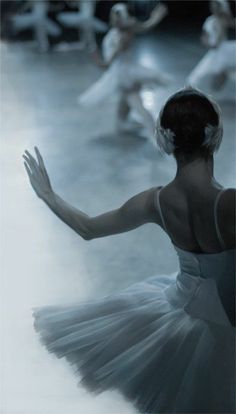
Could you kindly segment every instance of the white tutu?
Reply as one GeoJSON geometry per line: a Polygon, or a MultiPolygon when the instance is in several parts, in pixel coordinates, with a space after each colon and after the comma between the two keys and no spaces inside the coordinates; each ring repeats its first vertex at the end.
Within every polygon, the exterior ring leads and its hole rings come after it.
{"type": "Polygon", "coordinates": [[[211,77],[219,74],[223,72],[227,72],[227,73],[236,71],[236,41],[224,41],[218,48],[210,50],[207,53],[199,63],[190,75],[188,79],[188,83],[194,86],[200,86],[200,83],[207,77],[211,77]]]}
{"type": "Polygon", "coordinates": [[[234,358],[235,330],[230,323],[218,292],[220,274],[224,271],[223,297],[226,288],[230,292],[235,262],[235,251],[228,251],[217,254],[195,254],[177,249],[180,261],[180,273],[176,276],[157,276],[136,284],[120,293],[102,299],[92,303],[60,307],[47,307],[35,310],[35,326],[48,350],[60,357],[64,357],[75,366],[83,384],[91,390],[99,392],[109,389],[118,389],[124,396],[132,401],[142,413],[233,413],[235,409],[235,373],[234,358]]]}
{"type": "Polygon", "coordinates": [[[161,85],[166,85],[167,81],[167,77],[165,78],[159,73],[149,68],[136,64],[124,61],[115,61],[105,72],[98,81],[87,90],[79,96],[78,100],[79,104],[86,106],[97,105],[110,97],[115,96],[121,91],[132,91],[133,88],[144,86],[142,85],[153,83],[161,85]]]}
{"type": "MultiPolygon", "coordinates": [[[[170,79],[167,75],[163,75],[159,71],[140,65],[133,61],[131,54],[129,50],[120,52],[99,80],[83,93],[79,96],[78,101],[80,105],[87,106],[96,105],[102,102],[111,96],[115,95],[121,91],[132,91],[132,89],[140,88],[144,85],[150,83],[154,83],[158,85],[165,85],[169,83],[170,79]]],[[[116,29],[113,28],[108,32],[103,41],[102,51],[105,62],[108,62],[114,52],[120,48],[121,36],[120,32],[116,29]]]]}

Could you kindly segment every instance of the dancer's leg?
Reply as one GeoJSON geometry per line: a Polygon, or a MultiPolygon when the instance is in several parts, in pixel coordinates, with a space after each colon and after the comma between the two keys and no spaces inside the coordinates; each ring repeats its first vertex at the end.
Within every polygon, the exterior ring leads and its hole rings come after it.
{"type": "Polygon", "coordinates": [[[80,45],[87,49],[90,52],[95,51],[97,46],[96,43],[96,39],[94,30],[93,25],[93,19],[95,14],[96,6],[96,0],[91,1],[85,0],[80,0],[80,11],[86,20],[85,20],[84,24],[80,29],[80,45]]]}
{"type": "Polygon", "coordinates": [[[153,117],[144,106],[140,95],[139,92],[130,92],[127,96],[127,100],[130,107],[132,109],[142,118],[143,125],[148,131],[149,135],[153,142],[155,142],[155,123],[153,117]]]}
{"type": "Polygon", "coordinates": [[[35,28],[35,35],[38,45],[40,52],[44,52],[48,51],[49,47],[49,43],[47,34],[45,28],[45,24],[44,26],[43,22],[38,22],[35,28]]]}
{"type": "Polygon", "coordinates": [[[120,93],[118,104],[118,111],[117,109],[118,120],[123,121],[127,120],[128,115],[130,111],[130,107],[128,104],[127,98],[127,94],[122,92],[123,93],[120,93]]]}
{"type": "Polygon", "coordinates": [[[138,120],[130,118],[129,116],[132,108],[131,107],[128,101],[129,97],[129,93],[126,91],[121,91],[120,94],[118,103],[117,116],[117,129],[121,131],[133,131],[139,129],[143,127],[143,122],[139,122],[138,120]]]}
{"type": "Polygon", "coordinates": [[[97,48],[96,39],[94,31],[92,28],[87,28],[86,32],[85,33],[86,42],[88,49],[89,52],[94,52],[97,48]]]}
{"type": "Polygon", "coordinates": [[[129,131],[133,129],[134,129],[135,125],[128,119],[128,116],[130,112],[130,107],[127,100],[127,94],[124,90],[119,92],[119,97],[117,111],[117,129],[120,131],[129,131]]]}
{"type": "Polygon", "coordinates": [[[46,25],[47,20],[48,2],[46,1],[40,1],[36,2],[32,2],[32,5],[34,13],[36,19],[34,29],[35,37],[37,41],[40,52],[46,52],[49,48],[49,43],[47,29],[47,23],[46,25]]]}

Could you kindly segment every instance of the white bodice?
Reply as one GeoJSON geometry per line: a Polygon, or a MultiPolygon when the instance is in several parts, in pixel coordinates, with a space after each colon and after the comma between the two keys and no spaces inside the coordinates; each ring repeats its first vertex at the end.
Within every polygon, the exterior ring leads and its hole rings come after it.
{"type": "MultiPolygon", "coordinates": [[[[227,250],[218,225],[217,212],[218,205],[221,195],[226,191],[224,189],[218,192],[215,200],[213,209],[215,228],[219,244],[223,250],[218,253],[195,253],[180,248],[174,245],[179,261],[179,272],[175,284],[169,287],[166,292],[168,299],[175,306],[181,307],[193,317],[213,322],[217,324],[224,325],[229,327],[235,324],[235,280],[236,276],[235,269],[235,250],[227,250]]],[[[160,196],[161,190],[157,192],[156,206],[159,212],[163,227],[168,235],[168,231],[161,207],[160,202],[160,196]]]]}
{"type": "Polygon", "coordinates": [[[228,327],[230,327],[233,322],[235,315],[235,250],[229,250],[214,254],[198,254],[189,252],[175,247],[179,260],[179,272],[177,276],[176,283],[169,287],[166,291],[167,298],[174,306],[181,307],[192,317],[211,322],[228,327]]]}
{"type": "Polygon", "coordinates": [[[200,277],[204,279],[214,278],[218,284],[221,279],[225,274],[225,272],[232,273],[235,268],[235,250],[227,250],[217,253],[203,254],[201,253],[199,254],[186,251],[175,246],[179,260],[180,270],[182,273],[189,274],[193,276],[200,277]]]}
{"type": "Polygon", "coordinates": [[[122,39],[123,35],[121,31],[115,28],[113,28],[109,30],[109,31],[106,35],[103,40],[102,47],[102,54],[105,61],[105,62],[109,62],[109,61],[116,52],[116,51],[120,51],[118,55],[114,61],[117,64],[120,60],[124,61],[123,60],[128,58],[130,54],[130,50],[120,50],[121,48],[122,39]]]}

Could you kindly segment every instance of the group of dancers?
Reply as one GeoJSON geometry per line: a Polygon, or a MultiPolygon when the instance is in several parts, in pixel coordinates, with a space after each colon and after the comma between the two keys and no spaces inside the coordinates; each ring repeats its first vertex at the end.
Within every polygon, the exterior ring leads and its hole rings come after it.
{"type": "MultiPolygon", "coordinates": [[[[167,7],[159,3],[154,9],[149,19],[141,23],[135,18],[130,16],[126,4],[118,3],[111,8],[110,19],[111,28],[103,39],[101,57],[96,59],[97,63],[106,68],[105,72],[97,82],[78,98],[79,104],[85,106],[97,105],[109,96],[118,96],[117,126],[119,130],[132,129],[133,123],[129,117],[131,111],[135,112],[139,117],[141,124],[146,130],[146,135],[153,140],[155,128],[155,120],[152,115],[145,107],[140,92],[146,85],[166,86],[170,84],[172,77],[155,70],[137,64],[132,57],[131,51],[133,38],[138,33],[146,32],[157,26],[168,13],[167,7]]],[[[210,1],[210,6],[212,15],[208,17],[203,26],[202,41],[209,50],[194,70],[190,74],[185,83],[194,87],[204,88],[208,82],[208,88],[219,89],[228,79],[236,74],[236,41],[227,39],[228,28],[233,28],[235,22],[228,4],[225,0],[210,1]]]]}
{"type": "Polygon", "coordinates": [[[27,0],[20,8],[18,13],[13,16],[11,20],[13,31],[17,33],[29,29],[33,31],[35,40],[39,51],[43,53],[48,51],[50,48],[49,36],[57,37],[62,34],[62,29],[59,23],[64,27],[77,29],[80,41],[70,44],[62,42],[53,48],[58,51],[67,51],[73,49],[86,49],[91,52],[97,46],[95,33],[105,33],[109,27],[106,23],[95,17],[95,13],[96,5],[99,0],[69,0],[60,3],[54,4],[48,0],[27,0]],[[53,11],[57,11],[56,21],[49,17],[49,13],[53,11]],[[69,8],[72,7],[74,11],[63,11],[65,3],[69,8]]]}
{"type": "MultiPolygon", "coordinates": [[[[97,46],[95,32],[104,32],[108,29],[106,24],[94,16],[96,1],[81,0],[75,4],[80,8],[72,12],[60,12],[58,16],[59,21],[67,27],[76,27],[80,33],[80,42],[76,42],[76,47],[85,48],[93,57],[93,61],[106,70],[101,78],[86,91],[78,97],[79,106],[85,108],[98,105],[111,96],[116,96],[118,100],[117,119],[117,131],[129,131],[139,126],[145,130],[145,135],[153,140],[155,129],[155,121],[152,114],[145,106],[141,94],[142,89],[147,86],[169,86],[172,80],[172,76],[164,74],[157,70],[146,67],[136,63],[132,56],[132,43],[136,34],[149,31],[159,24],[168,14],[167,6],[160,3],[154,8],[149,19],[142,22],[129,14],[127,3],[117,3],[110,10],[110,28],[102,41],[102,49],[100,54],[97,46]],[[139,122],[135,122],[129,115],[134,112],[139,122]]],[[[202,42],[209,50],[186,79],[186,84],[206,90],[212,89],[216,91],[223,87],[228,79],[235,81],[236,69],[236,40],[228,40],[228,30],[234,27],[235,21],[227,0],[214,0],[209,2],[211,14],[204,22],[201,36],[202,42]]],[[[48,46],[47,33],[54,35],[58,34],[59,27],[47,17],[48,6],[46,1],[32,2],[33,11],[31,15],[15,16],[15,26],[19,29],[28,25],[32,14],[33,14],[37,34],[41,50],[46,50],[48,46]]],[[[57,46],[57,50],[69,50],[75,46],[63,43],[57,46]]]]}
{"type": "MultiPolygon", "coordinates": [[[[177,275],[158,275],[137,283],[118,293],[86,303],[63,306],[47,306],[34,310],[35,327],[48,351],[60,358],[64,358],[73,366],[83,385],[92,391],[117,390],[143,414],[176,413],[227,414],[235,412],[235,196],[235,189],[225,189],[214,177],[214,153],[219,149],[223,136],[223,126],[220,108],[212,98],[192,87],[186,87],[168,98],[154,123],[143,108],[140,96],[140,89],[147,81],[163,85],[168,80],[159,74],[134,64],[129,57],[130,46],[135,33],[148,30],[159,22],[167,13],[166,7],[159,5],[153,11],[150,18],[142,24],[130,16],[125,4],[116,4],[111,11],[111,28],[103,42],[103,58],[101,62],[109,66],[101,79],[79,98],[81,104],[96,104],[113,90],[120,94],[119,116],[122,121],[126,120],[130,109],[137,109],[161,150],[175,158],[177,166],[176,176],[165,186],[152,187],[132,197],[117,209],[92,217],[64,201],[53,189],[42,156],[36,147],[34,155],[27,151],[23,155],[25,167],[31,184],[38,197],[67,225],[86,241],[126,232],[148,223],[153,223],[161,227],[169,237],[179,258],[179,270],[177,275]]],[[[226,39],[226,30],[234,22],[225,1],[214,1],[211,5],[213,14],[204,25],[203,42],[212,48],[190,76],[198,82],[202,75],[210,74],[215,87],[221,85],[232,69],[232,56],[226,59],[232,42],[226,39]],[[210,62],[220,56],[223,60],[211,71],[210,62]]]]}

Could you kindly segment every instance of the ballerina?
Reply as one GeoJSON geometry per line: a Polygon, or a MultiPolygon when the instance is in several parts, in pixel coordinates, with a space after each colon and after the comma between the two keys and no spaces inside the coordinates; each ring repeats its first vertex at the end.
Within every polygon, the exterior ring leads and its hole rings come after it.
{"type": "Polygon", "coordinates": [[[224,0],[215,0],[210,2],[211,16],[207,18],[203,26],[202,35],[201,39],[203,44],[210,49],[191,73],[188,78],[188,85],[201,87],[205,81],[212,89],[218,90],[222,88],[230,77],[235,74],[236,68],[236,41],[232,40],[227,40],[227,34],[229,29],[234,27],[235,21],[230,10],[228,2],[224,0]]]}
{"type": "Polygon", "coordinates": [[[64,51],[76,49],[86,49],[90,52],[96,50],[97,46],[96,40],[95,33],[105,33],[108,28],[107,24],[94,16],[95,12],[96,4],[96,0],[89,1],[87,0],[82,0],[75,2],[79,10],[78,12],[62,12],[58,14],[58,19],[61,23],[67,27],[70,27],[78,29],[81,41],[72,44],[62,43],[55,49],[59,51],[64,51]]]}
{"type": "Polygon", "coordinates": [[[85,107],[98,104],[102,102],[107,98],[115,94],[119,96],[118,111],[118,120],[117,125],[118,129],[123,129],[130,128],[128,116],[131,109],[138,114],[142,121],[142,123],[147,130],[149,135],[153,139],[155,127],[155,123],[153,117],[143,104],[140,93],[144,85],[151,84],[166,86],[171,81],[169,77],[149,68],[145,67],[133,62],[130,52],[132,42],[136,33],[142,33],[148,31],[160,23],[167,14],[167,9],[164,5],[160,4],[154,9],[149,19],[143,22],[141,22],[130,16],[126,5],[122,3],[118,3],[112,7],[110,15],[111,28],[103,40],[102,49],[102,57],[96,53],[94,56],[97,64],[107,69],[102,77],[78,98],[79,104],[85,107]]]}
{"type": "Polygon", "coordinates": [[[59,25],[48,17],[49,6],[49,2],[46,0],[42,1],[39,0],[35,1],[28,1],[26,6],[30,9],[29,13],[22,14],[18,14],[12,17],[12,23],[15,31],[19,32],[28,29],[33,29],[35,38],[40,52],[47,52],[49,48],[49,44],[48,35],[56,37],[60,35],[61,29],[59,25]]]}
{"type": "Polygon", "coordinates": [[[179,258],[179,271],[177,276],[156,276],[133,285],[122,292],[88,303],[39,308],[34,311],[35,327],[48,350],[59,357],[65,357],[82,377],[82,382],[88,389],[98,392],[110,389],[117,389],[127,398],[132,401],[142,413],[234,413],[235,403],[235,368],[234,364],[235,316],[235,234],[234,218],[235,190],[225,189],[215,179],[213,173],[213,154],[220,147],[223,131],[219,108],[211,99],[196,90],[185,89],[171,96],[160,113],[157,125],[157,141],[167,154],[173,154],[177,163],[176,177],[168,185],[149,189],[131,198],[120,208],[92,218],[66,202],[53,191],[42,157],[36,148],[36,160],[27,150],[24,155],[25,165],[32,187],[36,193],[60,219],[86,240],[117,234],[129,231],[150,222],[159,225],[170,238],[179,258]]]}

